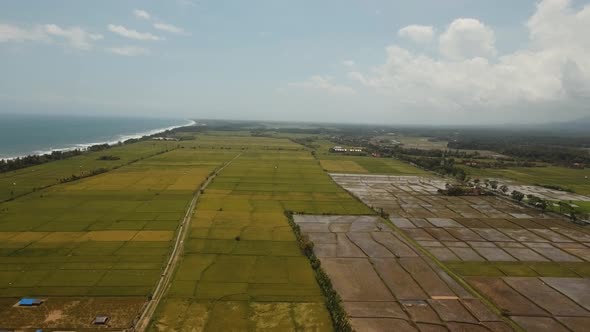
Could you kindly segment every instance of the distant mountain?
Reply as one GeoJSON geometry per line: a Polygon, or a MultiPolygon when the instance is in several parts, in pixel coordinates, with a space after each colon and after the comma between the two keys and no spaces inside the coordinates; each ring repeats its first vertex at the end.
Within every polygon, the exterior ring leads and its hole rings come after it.
{"type": "Polygon", "coordinates": [[[548,123],[540,126],[541,128],[549,130],[563,133],[578,134],[584,134],[590,136],[590,116],[566,122],[562,122],[548,123]]]}

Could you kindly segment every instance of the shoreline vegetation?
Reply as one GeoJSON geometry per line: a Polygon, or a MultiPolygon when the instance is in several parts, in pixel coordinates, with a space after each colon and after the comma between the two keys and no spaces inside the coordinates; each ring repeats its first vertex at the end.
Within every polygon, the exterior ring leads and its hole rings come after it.
{"type": "MultiPolygon", "coordinates": [[[[166,134],[171,133],[178,129],[193,126],[197,123],[191,119],[190,122],[184,125],[163,128],[157,129],[143,133],[131,136],[127,139],[119,141],[104,142],[80,148],[54,150],[49,153],[33,154],[11,158],[0,159],[0,174],[42,164],[53,161],[66,159],[84,154],[84,153],[95,152],[109,149],[113,147],[120,146],[146,140],[166,134]]],[[[108,160],[108,156],[104,156],[104,158],[99,160],[108,160]]]]}

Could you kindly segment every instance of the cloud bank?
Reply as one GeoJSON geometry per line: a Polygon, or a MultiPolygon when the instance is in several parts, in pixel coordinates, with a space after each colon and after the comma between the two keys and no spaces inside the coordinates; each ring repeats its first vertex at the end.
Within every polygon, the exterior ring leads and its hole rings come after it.
{"type": "Polygon", "coordinates": [[[59,41],[72,48],[82,50],[88,50],[92,48],[94,42],[103,39],[103,35],[96,33],[91,33],[78,26],[68,27],[61,27],[55,24],[37,25],[30,27],[23,27],[11,24],[0,24],[0,42],[45,42],[49,43],[59,41]]]}
{"type": "MultiPolygon", "coordinates": [[[[487,111],[499,111],[498,116],[511,112],[520,118],[534,114],[536,110],[542,111],[555,110],[556,120],[564,109],[576,116],[588,115],[590,102],[590,39],[587,34],[590,29],[590,4],[578,10],[573,8],[571,0],[543,0],[538,3],[535,13],[526,23],[529,39],[523,48],[504,54],[498,52],[495,45],[495,34],[492,28],[474,18],[459,18],[450,23],[438,37],[438,55],[425,55],[419,48],[411,49],[395,45],[387,46],[385,62],[367,71],[350,71],[347,76],[371,91],[375,91],[387,98],[394,109],[438,111],[438,114],[483,114],[487,111]]],[[[423,43],[433,36],[428,28],[421,26],[410,26],[400,30],[398,35],[423,43]]]]}

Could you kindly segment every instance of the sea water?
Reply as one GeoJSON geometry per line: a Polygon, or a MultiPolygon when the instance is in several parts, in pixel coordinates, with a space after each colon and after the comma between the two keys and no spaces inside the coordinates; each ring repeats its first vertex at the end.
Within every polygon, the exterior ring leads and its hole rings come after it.
{"type": "Polygon", "coordinates": [[[91,145],[107,143],[113,144],[117,142],[152,134],[169,129],[192,124],[192,120],[120,117],[53,115],[7,114],[0,114],[0,159],[11,158],[33,154],[42,154],[60,150],[82,149],[91,145]]]}

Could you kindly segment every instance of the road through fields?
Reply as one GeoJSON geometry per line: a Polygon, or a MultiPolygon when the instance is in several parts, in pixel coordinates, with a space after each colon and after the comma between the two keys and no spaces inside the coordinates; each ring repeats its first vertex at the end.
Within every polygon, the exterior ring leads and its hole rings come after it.
{"type": "Polygon", "coordinates": [[[222,170],[228,166],[235,160],[241,156],[241,152],[213,173],[199,188],[196,192],[187,210],[179,229],[172,252],[165,268],[150,300],[146,305],[137,322],[132,329],[134,331],[145,331],[148,327],[154,313],[170,284],[173,274],[182,254],[184,242],[190,230],[190,224],[195,207],[201,194],[212,181],[222,170]]]}

